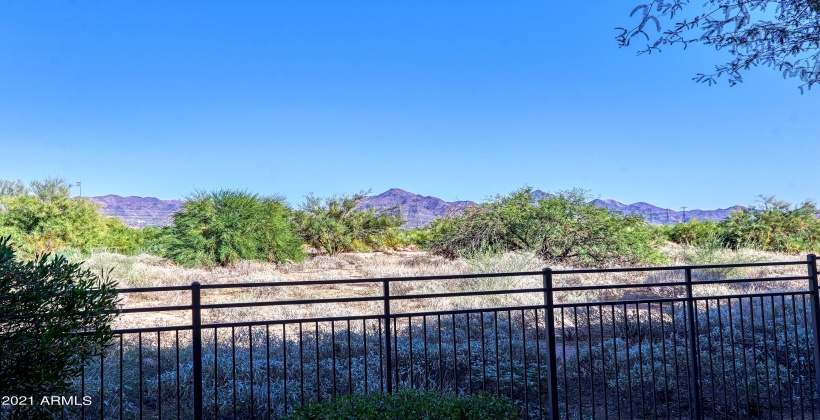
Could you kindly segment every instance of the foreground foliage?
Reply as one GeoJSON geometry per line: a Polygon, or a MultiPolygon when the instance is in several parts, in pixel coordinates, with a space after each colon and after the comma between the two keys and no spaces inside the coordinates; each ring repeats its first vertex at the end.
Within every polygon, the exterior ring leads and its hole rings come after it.
{"type": "Polygon", "coordinates": [[[656,242],[653,232],[640,216],[625,216],[613,213],[590,202],[584,191],[574,190],[534,200],[531,188],[524,188],[479,206],[466,209],[464,213],[436,220],[432,226],[431,248],[435,253],[453,258],[484,252],[533,251],[543,258],[584,265],[602,265],[616,263],[647,263],[660,262],[663,258],[653,246],[656,242]]]}
{"type": "MultiPolygon", "coordinates": [[[[69,263],[63,257],[51,258],[45,253],[28,262],[19,262],[7,236],[0,241],[0,395],[34,397],[37,403],[42,396],[68,395],[72,379],[80,373],[82,367],[92,357],[102,353],[112,337],[110,325],[116,314],[112,311],[116,308],[117,298],[114,282],[97,276],[80,268],[81,263],[69,263]],[[78,331],[91,331],[88,335],[74,335],[78,331]]],[[[28,407],[12,407],[11,418],[34,418],[47,417],[48,405],[35,404],[28,407]]]]}
{"type": "Polygon", "coordinates": [[[225,266],[240,260],[259,260],[280,263],[286,261],[300,261],[307,257],[301,246],[301,240],[297,237],[289,220],[290,211],[280,197],[263,197],[240,190],[219,190],[211,192],[199,192],[188,198],[179,212],[174,215],[173,225],[166,229],[164,240],[168,256],[180,264],[205,266],[216,265],[225,266]]]}
{"type": "Polygon", "coordinates": [[[520,419],[519,408],[505,396],[494,397],[486,394],[472,395],[455,395],[431,391],[407,390],[390,394],[377,393],[364,395],[346,395],[338,397],[329,402],[315,403],[300,407],[293,413],[284,418],[290,420],[329,419],[373,419],[454,419],[520,419]]]}

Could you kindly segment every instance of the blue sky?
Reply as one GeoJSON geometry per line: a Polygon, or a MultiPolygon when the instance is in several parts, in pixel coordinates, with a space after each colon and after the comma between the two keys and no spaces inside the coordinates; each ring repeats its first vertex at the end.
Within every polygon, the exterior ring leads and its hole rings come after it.
{"type": "Polygon", "coordinates": [[[369,189],[378,194],[392,187],[449,200],[480,200],[527,185],[550,192],[579,186],[598,198],[612,198],[627,203],[643,201],[670,208],[715,208],[751,204],[760,193],[794,202],[819,198],[815,162],[820,153],[820,99],[816,90],[800,96],[796,81],[764,67],[745,73],[745,83],[731,88],[724,80],[712,88],[690,80],[699,72],[708,72],[727,55],[704,46],[665,49],[663,53],[636,57],[637,48],[617,48],[615,27],[635,24],[629,15],[636,2],[430,1],[124,2],[16,2],[3,3],[0,23],[0,179],[34,180],[56,175],[82,184],[82,195],[113,194],[181,198],[197,189],[242,188],[262,194],[281,194],[297,206],[309,192],[323,196],[369,189]]]}

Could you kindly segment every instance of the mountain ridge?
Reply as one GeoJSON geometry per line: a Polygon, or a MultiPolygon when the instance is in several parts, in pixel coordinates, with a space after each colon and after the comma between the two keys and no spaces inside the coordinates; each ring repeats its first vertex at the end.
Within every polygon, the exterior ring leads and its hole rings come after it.
{"type": "MultiPolygon", "coordinates": [[[[403,228],[408,229],[424,226],[436,218],[451,214],[457,214],[478,203],[467,200],[448,202],[435,196],[423,196],[398,188],[392,188],[380,194],[365,197],[357,208],[364,209],[373,208],[377,210],[397,209],[406,222],[403,228]]],[[[180,210],[184,200],[163,200],[152,197],[127,196],[110,195],[85,198],[98,204],[105,214],[112,217],[120,217],[126,225],[138,228],[149,226],[166,226],[172,223],[173,214],[180,210]]],[[[702,220],[721,220],[729,216],[732,211],[745,209],[737,205],[722,209],[705,210],[695,209],[683,211],[677,211],[642,202],[626,204],[613,199],[596,199],[591,201],[599,206],[628,215],[637,214],[652,224],[671,224],[690,220],[696,218],[702,220]]],[[[535,200],[551,195],[536,189],[532,194],[535,200]]]]}

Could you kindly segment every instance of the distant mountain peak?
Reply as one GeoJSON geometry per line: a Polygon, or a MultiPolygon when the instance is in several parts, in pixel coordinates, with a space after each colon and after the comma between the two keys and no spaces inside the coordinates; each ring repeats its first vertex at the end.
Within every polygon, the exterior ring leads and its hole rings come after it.
{"type": "Polygon", "coordinates": [[[111,194],[106,196],[94,197],[85,197],[90,201],[98,204],[103,212],[109,216],[119,218],[127,225],[133,227],[142,228],[148,226],[166,226],[171,224],[174,215],[181,207],[183,200],[163,200],[152,197],[143,197],[133,196],[123,197],[111,194]]]}
{"type": "Polygon", "coordinates": [[[374,208],[379,209],[398,208],[400,214],[405,221],[403,228],[408,229],[424,226],[434,219],[452,213],[460,213],[465,208],[476,203],[469,201],[448,202],[436,197],[419,195],[399,188],[392,188],[378,195],[365,197],[359,208],[364,209],[374,208]]]}
{"type": "MultiPolygon", "coordinates": [[[[392,188],[380,194],[365,197],[358,208],[365,209],[382,209],[397,208],[406,222],[403,228],[407,229],[424,226],[437,218],[451,214],[458,214],[468,207],[478,205],[472,201],[458,201],[448,202],[436,197],[419,195],[399,188],[392,188]]],[[[121,218],[125,224],[133,227],[158,226],[166,226],[171,224],[175,213],[181,208],[183,200],[162,200],[154,197],[120,196],[111,194],[105,196],[85,198],[100,205],[102,211],[109,216],[121,218]]],[[[654,224],[670,224],[694,219],[707,220],[721,220],[729,216],[732,211],[743,209],[740,205],[724,209],[706,210],[692,209],[685,212],[658,207],[645,202],[625,204],[613,199],[595,199],[592,203],[626,215],[635,214],[654,224]]],[[[552,197],[552,194],[539,190],[533,190],[532,195],[534,200],[552,197]]]]}

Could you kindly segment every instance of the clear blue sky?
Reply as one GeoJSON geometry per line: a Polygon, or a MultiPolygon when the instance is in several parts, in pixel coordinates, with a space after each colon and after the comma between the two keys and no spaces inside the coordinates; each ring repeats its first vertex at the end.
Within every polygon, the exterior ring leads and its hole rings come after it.
{"type": "Polygon", "coordinates": [[[816,169],[820,148],[820,91],[799,95],[797,80],[783,79],[778,72],[764,67],[747,73],[744,85],[701,86],[690,79],[698,72],[707,72],[727,56],[706,47],[668,48],[660,55],[636,56],[637,48],[618,49],[613,28],[636,23],[628,16],[636,1],[593,2],[479,1],[355,1],[5,2],[0,10],[0,179],[34,180],[56,175],[82,184],[82,195],[129,195],[181,198],[197,189],[242,188],[262,194],[282,194],[295,206],[309,193],[324,196],[372,188],[374,194],[395,187],[448,200],[479,200],[527,185],[547,191],[581,187],[598,197],[630,203],[643,200],[666,208],[714,208],[750,204],[762,193],[793,202],[819,198],[816,169]]]}

